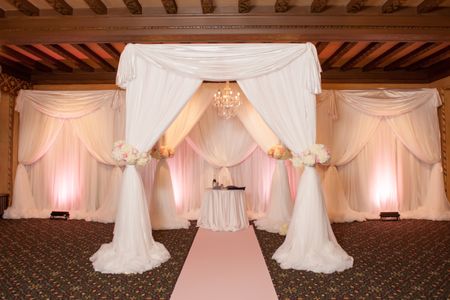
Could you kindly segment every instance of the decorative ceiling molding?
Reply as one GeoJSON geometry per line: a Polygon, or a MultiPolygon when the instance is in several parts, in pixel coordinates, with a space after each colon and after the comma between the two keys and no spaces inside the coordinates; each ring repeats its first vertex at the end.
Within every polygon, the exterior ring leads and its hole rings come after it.
{"type": "Polygon", "coordinates": [[[175,0],[161,0],[162,3],[165,9],[168,14],[176,14],[177,12],[177,5],[175,0]]]}
{"type": "Polygon", "coordinates": [[[128,9],[131,14],[136,15],[141,15],[142,13],[142,7],[139,1],[137,0],[123,0],[124,3],[128,9]]]}
{"type": "Polygon", "coordinates": [[[62,15],[72,15],[73,13],[73,9],[68,3],[63,0],[46,0],[47,3],[51,6],[52,6],[55,11],[62,15]]]}
{"type": "Polygon", "coordinates": [[[401,7],[401,0],[387,0],[382,6],[382,13],[387,14],[392,13],[398,11],[401,7]]]}
{"type": "Polygon", "coordinates": [[[201,5],[203,14],[211,14],[213,13],[215,8],[212,0],[201,0],[201,5]]]}
{"type": "Polygon", "coordinates": [[[277,13],[283,13],[288,11],[290,7],[289,6],[289,1],[287,0],[276,0],[276,2],[274,6],[274,11],[277,13]]]}
{"type": "Polygon", "coordinates": [[[350,0],[347,5],[346,8],[347,13],[356,13],[362,10],[363,10],[365,4],[365,0],[350,0]]]}
{"type": "Polygon", "coordinates": [[[376,41],[449,41],[450,22],[447,16],[404,16],[393,18],[386,16],[356,16],[348,17],[313,15],[298,16],[290,15],[257,16],[249,15],[222,15],[211,18],[207,15],[187,16],[171,15],[150,17],[144,16],[124,16],[112,18],[108,16],[98,16],[94,18],[85,16],[25,18],[4,19],[0,28],[0,43],[7,44],[43,43],[67,43],[108,42],[213,42],[217,41],[230,42],[264,42],[268,41],[277,42],[298,42],[315,40],[326,41],[341,40],[376,41]]]}
{"type": "Polygon", "coordinates": [[[30,16],[38,16],[39,14],[39,9],[27,0],[6,0],[13,5],[21,12],[25,15],[30,16]]]}
{"type": "Polygon", "coordinates": [[[104,3],[100,0],[84,0],[86,3],[95,14],[100,15],[106,15],[107,13],[107,8],[104,3]]]}
{"type": "Polygon", "coordinates": [[[251,0],[239,0],[238,5],[238,9],[239,13],[248,13],[250,12],[252,7],[251,4],[251,0]]]}
{"type": "Polygon", "coordinates": [[[313,0],[311,4],[310,11],[312,13],[320,13],[324,11],[327,7],[327,0],[313,0]]]}

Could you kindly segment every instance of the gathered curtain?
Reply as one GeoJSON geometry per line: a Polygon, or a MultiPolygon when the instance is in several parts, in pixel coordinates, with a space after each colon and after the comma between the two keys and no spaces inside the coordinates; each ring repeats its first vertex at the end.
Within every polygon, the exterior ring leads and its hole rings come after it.
{"type": "Polygon", "coordinates": [[[331,165],[325,176],[324,189],[330,214],[338,215],[337,220],[358,220],[368,217],[376,217],[379,211],[388,210],[400,210],[402,218],[414,218],[445,219],[449,217],[448,201],[443,193],[442,169],[440,159],[440,139],[437,108],[440,104],[440,99],[436,89],[422,89],[420,90],[395,90],[335,91],[326,93],[320,96],[339,108],[338,118],[333,122],[330,145],[332,152],[331,165]],[[426,196],[432,190],[440,191],[438,199],[426,196]],[[337,188],[339,193],[332,192],[342,183],[342,188],[337,188]],[[441,173],[441,176],[431,174],[441,173]]]}
{"type": "MultiPolygon", "coordinates": [[[[120,167],[112,171],[115,164],[111,156],[111,144],[117,136],[114,130],[114,124],[108,120],[114,120],[124,102],[124,93],[119,91],[78,91],[74,92],[56,91],[23,91],[18,94],[16,109],[20,114],[18,166],[14,186],[13,204],[5,213],[5,217],[12,218],[47,217],[52,209],[70,210],[73,218],[95,218],[96,210],[103,204],[109,206],[116,201],[114,197],[106,199],[104,189],[107,184],[118,185],[120,167]],[[85,171],[80,169],[89,167],[89,175],[83,176],[85,171]],[[90,189],[90,186],[98,186],[98,189],[90,189]]],[[[109,220],[114,217],[110,213],[106,218],[109,220]]]]}

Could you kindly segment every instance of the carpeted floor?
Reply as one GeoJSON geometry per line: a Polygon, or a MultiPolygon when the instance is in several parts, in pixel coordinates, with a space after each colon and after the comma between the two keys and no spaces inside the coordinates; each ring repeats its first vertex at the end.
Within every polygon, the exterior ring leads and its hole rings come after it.
{"type": "MultiPolygon", "coordinates": [[[[171,253],[172,259],[155,269],[138,275],[114,275],[102,274],[94,271],[89,259],[102,243],[109,242],[112,238],[113,225],[73,220],[0,220],[0,299],[169,299],[197,231],[193,226],[189,229],[154,231],[155,240],[162,242],[171,253]]],[[[347,271],[327,275],[301,271],[281,269],[271,256],[284,240],[283,236],[255,230],[277,293],[280,299],[413,299],[450,299],[450,222],[404,220],[397,222],[368,221],[360,223],[334,224],[333,229],[340,244],[355,260],[354,267],[347,271]]]]}
{"type": "Polygon", "coordinates": [[[354,267],[341,273],[323,274],[293,270],[284,270],[270,257],[282,243],[285,237],[256,229],[257,236],[277,293],[280,299],[432,299],[450,299],[450,222],[439,222],[419,220],[403,220],[396,222],[369,221],[358,223],[333,224],[333,229],[339,243],[354,259],[354,267]]]}
{"type": "Polygon", "coordinates": [[[106,224],[73,220],[68,221],[60,220],[44,220],[30,219],[28,220],[0,220],[0,299],[169,299],[197,231],[197,228],[193,226],[189,229],[153,231],[154,238],[165,245],[172,257],[169,261],[151,271],[135,275],[124,275],[102,274],[94,271],[89,258],[103,244],[112,240],[113,224],[106,224]]]}

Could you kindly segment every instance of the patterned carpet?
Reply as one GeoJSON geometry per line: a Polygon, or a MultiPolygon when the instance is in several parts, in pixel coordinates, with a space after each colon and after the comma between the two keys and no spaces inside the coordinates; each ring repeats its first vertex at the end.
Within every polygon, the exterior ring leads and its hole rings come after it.
{"type": "Polygon", "coordinates": [[[189,229],[153,231],[153,235],[156,240],[163,243],[169,251],[172,257],[169,261],[157,268],[139,275],[122,275],[102,274],[94,271],[89,258],[104,243],[112,241],[113,224],[106,224],[73,220],[68,221],[60,220],[0,220],[0,299],[169,299],[198,228],[193,226],[189,229]]]}
{"type": "MultiPolygon", "coordinates": [[[[0,220],[0,299],[169,299],[197,231],[194,225],[189,229],[153,231],[154,239],[165,244],[173,258],[156,269],[139,275],[114,275],[102,274],[94,271],[88,258],[103,244],[112,240],[113,225],[73,220],[33,220],[0,220]]],[[[340,244],[355,259],[354,268],[342,272],[328,275],[294,270],[283,270],[270,257],[283,241],[284,237],[263,231],[255,230],[279,299],[450,299],[450,222],[404,220],[397,222],[370,221],[361,223],[334,224],[333,229],[340,244]]]]}
{"type": "Polygon", "coordinates": [[[285,237],[263,231],[255,230],[277,293],[280,299],[450,299],[450,222],[438,222],[418,220],[403,220],[398,222],[370,221],[359,223],[333,224],[333,230],[340,244],[354,259],[354,267],[341,273],[327,274],[318,274],[310,272],[293,270],[284,270],[270,257],[282,243],[285,237]]]}

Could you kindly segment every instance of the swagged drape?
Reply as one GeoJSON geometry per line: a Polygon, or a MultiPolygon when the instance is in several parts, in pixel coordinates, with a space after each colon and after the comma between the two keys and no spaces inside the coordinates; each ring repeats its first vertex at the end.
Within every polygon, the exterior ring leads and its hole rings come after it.
{"type": "MultiPolygon", "coordinates": [[[[167,128],[203,80],[236,80],[257,111],[283,143],[296,152],[300,152],[315,142],[315,94],[320,92],[320,68],[314,46],[309,44],[187,45],[129,45],[122,52],[116,83],[127,90],[126,142],[141,151],[147,151],[167,128]]],[[[277,252],[277,259],[283,267],[304,269],[321,272],[331,272],[352,267],[353,261],[337,243],[326,215],[320,183],[314,168],[307,168],[301,178],[293,215],[285,242],[277,252]]],[[[123,175],[122,186],[113,239],[111,243],[103,245],[91,258],[96,271],[111,273],[130,273],[146,271],[166,261],[170,256],[165,247],[153,240],[142,182],[133,165],[127,165],[123,175]]]]}
{"type": "Polygon", "coordinates": [[[450,207],[445,196],[440,155],[440,137],[437,113],[437,107],[441,104],[438,92],[434,89],[422,89],[420,90],[400,90],[330,91],[321,95],[330,105],[338,108],[338,118],[333,122],[330,146],[332,150],[332,160],[323,184],[330,218],[342,221],[376,216],[379,211],[388,210],[401,211],[401,218],[421,218],[435,220],[450,219],[450,207]]]}
{"type": "Polygon", "coordinates": [[[113,221],[118,192],[114,189],[108,189],[107,186],[118,187],[121,179],[121,170],[116,164],[111,155],[111,143],[120,137],[121,107],[124,103],[124,93],[119,91],[23,91],[18,94],[16,109],[20,114],[19,143],[18,157],[19,163],[14,184],[14,193],[12,205],[5,213],[6,218],[48,217],[51,210],[70,210],[72,218],[83,218],[106,222],[113,221]]]}

